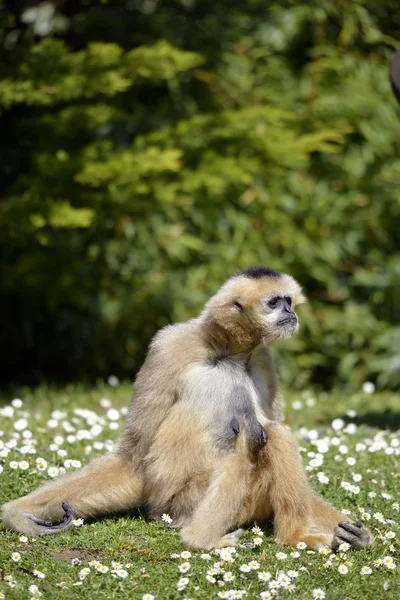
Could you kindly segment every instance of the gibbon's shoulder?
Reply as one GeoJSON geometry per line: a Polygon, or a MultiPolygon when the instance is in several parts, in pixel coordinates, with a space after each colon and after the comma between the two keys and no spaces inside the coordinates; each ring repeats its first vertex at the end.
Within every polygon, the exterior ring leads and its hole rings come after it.
{"type": "Polygon", "coordinates": [[[186,352],[190,352],[193,348],[198,348],[202,345],[200,326],[198,319],[192,319],[186,322],[173,324],[165,326],[156,333],[151,342],[149,348],[149,354],[158,355],[167,354],[170,358],[180,356],[186,352]]]}

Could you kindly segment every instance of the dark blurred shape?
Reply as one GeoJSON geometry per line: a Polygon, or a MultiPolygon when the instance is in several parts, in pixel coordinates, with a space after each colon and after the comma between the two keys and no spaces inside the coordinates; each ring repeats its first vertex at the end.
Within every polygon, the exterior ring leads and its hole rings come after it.
{"type": "Polygon", "coordinates": [[[390,64],[390,79],[392,87],[393,92],[399,103],[400,101],[400,50],[398,50],[393,57],[390,64]]]}

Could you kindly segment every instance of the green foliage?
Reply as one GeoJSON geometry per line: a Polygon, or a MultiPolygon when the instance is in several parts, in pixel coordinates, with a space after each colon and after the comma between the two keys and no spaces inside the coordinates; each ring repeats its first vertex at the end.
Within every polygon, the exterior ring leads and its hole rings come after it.
{"type": "Polygon", "coordinates": [[[310,380],[323,386],[339,384],[357,389],[366,378],[393,389],[400,384],[399,321],[400,254],[399,249],[400,117],[388,80],[388,62],[394,49],[398,16],[395,2],[283,3],[254,0],[243,6],[197,0],[167,4],[147,2],[131,5],[118,1],[89,8],[83,3],[63,12],[58,8],[44,35],[36,13],[26,17],[27,3],[20,1],[14,18],[0,20],[3,46],[0,64],[0,111],[4,133],[0,143],[1,174],[0,227],[1,264],[5,273],[0,282],[2,378],[87,377],[116,373],[134,375],[154,331],[168,322],[192,317],[229,274],[253,264],[265,264],[292,273],[304,287],[310,303],[300,310],[302,332],[284,349],[285,359],[280,366],[284,379],[301,387],[310,380]]]}

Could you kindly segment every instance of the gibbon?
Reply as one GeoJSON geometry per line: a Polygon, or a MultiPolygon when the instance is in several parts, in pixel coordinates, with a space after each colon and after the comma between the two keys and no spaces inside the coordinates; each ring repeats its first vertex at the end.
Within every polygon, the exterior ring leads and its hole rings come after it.
{"type": "Polygon", "coordinates": [[[184,323],[167,326],[157,333],[152,341],[145,361],[137,376],[133,396],[117,451],[93,461],[76,473],[45,484],[32,493],[4,505],[2,517],[6,527],[33,535],[45,535],[69,529],[75,517],[90,518],[146,504],[151,517],[158,518],[163,513],[171,514],[174,525],[180,527],[182,542],[189,547],[203,549],[237,545],[243,528],[257,522],[261,526],[273,518],[275,540],[281,544],[295,544],[303,540],[311,550],[325,545],[335,548],[344,541],[358,550],[372,543],[372,535],[359,523],[353,523],[315,493],[308,482],[294,437],[282,423],[282,412],[275,372],[269,349],[273,342],[290,338],[298,330],[298,319],[293,308],[304,300],[299,284],[290,276],[265,267],[251,267],[232,276],[208,302],[199,316],[184,323]]]}

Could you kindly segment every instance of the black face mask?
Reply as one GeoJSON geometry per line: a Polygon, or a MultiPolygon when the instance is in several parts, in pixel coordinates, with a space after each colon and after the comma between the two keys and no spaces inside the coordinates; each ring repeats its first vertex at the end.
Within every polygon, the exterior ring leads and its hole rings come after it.
{"type": "Polygon", "coordinates": [[[391,61],[390,66],[389,74],[393,92],[395,96],[400,104],[400,49],[394,55],[391,61]]]}

